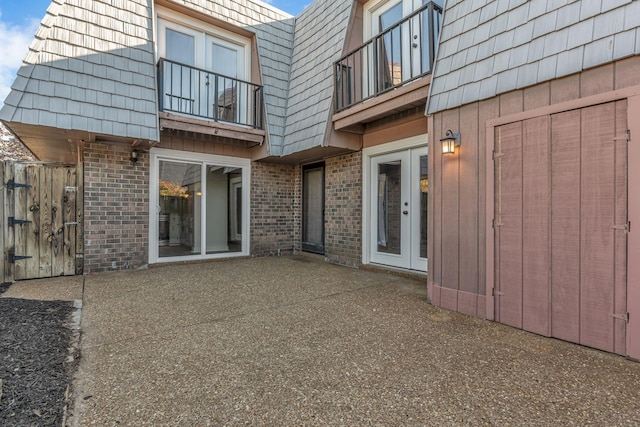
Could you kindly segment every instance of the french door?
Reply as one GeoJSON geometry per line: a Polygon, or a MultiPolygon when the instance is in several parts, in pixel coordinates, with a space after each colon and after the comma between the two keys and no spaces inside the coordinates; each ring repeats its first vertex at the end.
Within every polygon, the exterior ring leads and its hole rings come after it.
{"type": "Polygon", "coordinates": [[[195,27],[193,23],[173,17],[169,19],[158,18],[158,55],[167,60],[163,74],[163,106],[170,111],[192,115],[206,117],[228,122],[243,123],[246,119],[246,103],[250,99],[247,85],[238,85],[238,81],[247,81],[249,76],[248,41],[218,28],[210,28],[206,31],[195,27]]]}
{"type": "Polygon", "coordinates": [[[428,181],[427,164],[427,147],[421,147],[370,157],[369,177],[370,189],[368,211],[370,215],[369,230],[369,252],[370,262],[403,268],[423,271],[427,270],[426,245],[427,186],[428,181]]]}
{"type": "MultiPolygon", "coordinates": [[[[374,44],[373,51],[365,52],[370,58],[371,69],[375,69],[375,76],[369,76],[369,92],[379,93],[430,71],[430,59],[433,55],[431,48],[433,42],[430,38],[430,27],[434,26],[436,38],[440,23],[431,20],[431,16],[428,9],[409,18],[408,17],[432,0],[391,0],[387,1],[370,1],[365,7],[368,17],[364,30],[364,39],[367,40],[377,35],[381,35],[374,44]],[[400,24],[403,18],[408,18],[400,24]]],[[[441,4],[439,0],[433,3],[441,4]]]]}

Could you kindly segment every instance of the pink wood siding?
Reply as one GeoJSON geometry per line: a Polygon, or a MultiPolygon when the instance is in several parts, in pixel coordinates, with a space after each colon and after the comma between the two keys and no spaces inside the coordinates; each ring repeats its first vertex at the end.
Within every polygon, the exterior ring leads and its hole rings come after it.
{"type": "MultiPolygon", "coordinates": [[[[615,140],[614,144],[615,150],[615,187],[614,224],[623,224],[630,219],[628,209],[628,170],[629,156],[627,148],[626,132],[628,128],[627,118],[628,110],[627,100],[616,102],[615,119],[615,140]]],[[[627,298],[627,267],[628,259],[636,260],[636,258],[628,258],[627,250],[628,236],[625,231],[616,229],[614,233],[614,313],[628,313],[627,305],[631,303],[627,298]]],[[[627,322],[614,317],[614,352],[620,354],[627,354],[626,342],[627,322]]]]}
{"type": "MultiPolygon", "coordinates": [[[[583,131],[581,108],[625,100],[615,106],[615,134],[618,139],[630,128],[631,143],[617,142],[615,158],[615,224],[625,223],[625,192],[629,192],[628,215],[633,226],[629,235],[618,229],[614,234],[613,274],[610,280],[615,283],[613,314],[630,313],[629,322],[613,317],[615,352],[640,359],[640,262],[626,262],[624,248],[628,243],[629,260],[640,260],[640,190],[640,171],[632,166],[640,164],[640,114],[640,56],[634,56],[600,67],[438,113],[429,117],[430,164],[428,253],[429,265],[428,288],[432,303],[442,306],[440,296],[444,287],[455,292],[457,299],[448,290],[444,300],[449,308],[466,313],[471,311],[472,296],[463,293],[474,292],[473,277],[476,273],[477,316],[494,320],[496,316],[495,298],[490,293],[498,284],[496,243],[492,223],[495,213],[496,178],[491,154],[496,147],[497,129],[506,123],[523,122],[522,142],[525,158],[538,154],[537,147],[527,146],[529,119],[548,116],[548,178],[538,176],[540,187],[528,182],[525,174],[522,189],[524,215],[539,207],[531,199],[545,182],[549,189],[547,204],[554,204],[554,216],[547,215],[548,277],[545,285],[535,269],[545,261],[542,257],[532,258],[535,252],[523,255],[522,323],[524,328],[576,341],[580,340],[580,254],[581,234],[579,221],[581,202],[576,185],[580,185],[580,142],[583,131]],[[439,152],[439,141],[448,129],[462,132],[462,146],[459,154],[443,158],[439,152]],[[546,326],[540,306],[547,285],[548,313],[546,326]],[[458,216],[458,232],[446,231],[451,225],[445,214],[458,216]],[[443,261],[451,253],[457,254],[457,274],[451,274],[451,261],[443,261]],[[452,186],[457,186],[458,198],[445,194],[452,186]],[[475,214],[478,219],[478,230],[468,226],[475,214]],[[477,187],[477,206],[473,206],[473,191],[477,187]],[[627,146],[628,160],[618,152],[627,146]],[[476,145],[479,151],[475,166],[473,158],[476,145]],[[532,282],[537,282],[539,288],[534,289],[532,282]],[[551,145],[552,134],[557,142],[551,145]]],[[[545,225],[528,223],[533,214],[523,218],[523,247],[536,246],[541,242],[531,235],[531,228],[545,225]]],[[[522,164],[523,174],[534,165],[522,164]]],[[[585,132],[592,131],[587,123],[585,132]]]]}
{"type": "Polygon", "coordinates": [[[580,205],[581,227],[580,303],[580,342],[586,345],[607,350],[613,352],[613,334],[614,286],[612,286],[613,273],[614,239],[615,231],[611,228],[614,224],[614,157],[615,103],[610,103],[582,109],[582,140],[580,205]]]}
{"type": "Polygon", "coordinates": [[[542,335],[550,335],[549,296],[550,291],[549,274],[550,261],[549,256],[549,192],[550,179],[548,173],[540,173],[547,169],[549,150],[549,141],[550,120],[548,116],[526,120],[523,124],[523,162],[522,166],[523,180],[523,258],[523,328],[542,335]]]}
{"type": "Polygon", "coordinates": [[[627,220],[627,198],[626,101],[618,101],[506,124],[496,128],[495,195],[496,230],[495,319],[502,323],[608,351],[625,354],[625,320],[614,316],[626,314],[626,233],[623,227],[627,220]]]}
{"type": "Polygon", "coordinates": [[[560,143],[551,143],[551,194],[552,211],[551,226],[551,281],[553,285],[551,293],[551,336],[575,342],[579,341],[579,326],[577,321],[579,314],[579,265],[580,249],[579,194],[575,191],[579,188],[580,168],[580,111],[576,110],[551,116],[551,139],[560,143]]]}
{"type": "Polygon", "coordinates": [[[496,165],[497,184],[496,189],[497,212],[496,217],[496,242],[499,248],[497,256],[497,281],[496,320],[518,328],[522,327],[522,175],[522,122],[502,126],[497,130],[496,165]]]}

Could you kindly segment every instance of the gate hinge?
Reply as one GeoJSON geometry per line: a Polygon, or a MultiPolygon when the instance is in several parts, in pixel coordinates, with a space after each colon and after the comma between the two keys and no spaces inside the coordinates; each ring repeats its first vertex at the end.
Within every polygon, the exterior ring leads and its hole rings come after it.
{"type": "Polygon", "coordinates": [[[618,319],[623,320],[627,323],[629,322],[629,314],[627,311],[626,313],[618,314],[610,314],[611,317],[618,319]]]}
{"type": "Polygon", "coordinates": [[[630,142],[630,132],[629,128],[626,132],[627,143],[628,142],[630,142]]]}
{"type": "Polygon", "coordinates": [[[13,180],[15,179],[9,179],[6,184],[6,188],[9,190],[13,190],[16,188],[29,188],[32,186],[28,184],[17,183],[13,180]]]}
{"type": "Polygon", "coordinates": [[[501,223],[495,221],[497,220],[494,219],[492,219],[492,228],[495,229],[497,227],[499,227],[505,224],[501,223]]]}
{"type": "Polygon", "coordinates": [[[10,216],[9,218],[8,216],[8,227],[13,227],[16,225],[31,223],[33,221],[27,220],[15,219],[15,218],[10,216]]]}
{"type": "Polygon", "coordinates": [[[500,296],[504,295],[504,292],[494,290],[496,289],[494,288],[492,288],[492,296],[500,296]]]}
{"type": "Polygon", "coordinates": [[[614,225],[613,224],[612,229],[617,229],[624,230],[625,233],[629,233],[631,227],[630,222],[629,220],[626,224],[620,225],[614,225]]]}
{"type": "Polygon", "coordinates": [[[496,160],[495,159],[503,156],[503,153],[497,153],[494,151],[496,150],[492,151],[492,160],[496,160]]]}
{"type": "Polygon", "coordinates": [[[12,264],[16,262],[17,261],[24,259],[32,258],[32,256],[28,256],[16,255],[15,254],[13,250],[12,250],[8,252],[8,262],[12,264]]]}

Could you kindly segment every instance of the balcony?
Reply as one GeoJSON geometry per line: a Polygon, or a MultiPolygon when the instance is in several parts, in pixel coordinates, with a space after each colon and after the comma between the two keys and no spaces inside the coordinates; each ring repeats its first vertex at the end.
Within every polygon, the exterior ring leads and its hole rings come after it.
{"type": "Polygon", "coordinates": [[[184,64],[161,58],[158,63],[159,108],[162,127],[166,127],[203,133],[261,143],[264,139],[262,104],[263,104],[263,89],[260,85],[225,76],[184,64]]]}
{"type": "MultiPolygon", "coordinates": [[[[441,24],[442,8],[433,2],[429,2],[411,14],[349,53],[335,63],[335,111],[338,118],[346,116],[346,110],[378,97],[382,97],[395,90],[401,89],[398,94],[408,94],[412,89],[404,89],[408,84],[420,80],[432,72],[435,56],[435,51],[441,24]]],[[[398,109],[398,104],[391,108],[398,109]]],[[[384,97],[390,99],[393,95],[384,97]]],[[[411,99],[415,100],[415,94],[411,99]]]]}

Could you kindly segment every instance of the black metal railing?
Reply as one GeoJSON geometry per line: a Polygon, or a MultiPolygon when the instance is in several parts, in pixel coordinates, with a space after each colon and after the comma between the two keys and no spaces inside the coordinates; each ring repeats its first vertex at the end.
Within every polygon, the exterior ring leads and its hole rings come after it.
{"type": "Polygon", "coordinates": [[[263,130],[262,106],[263,102],[263,90],[262,86],[162,58],[158,63],[159,110],[235,124],[263,130]]]}
{"type": "Polygon", "coordinates": [[[335,63],[335,111],[339,112],[356,104],[431,73],[433,68],[436,47],[441,24],[442,8],[433,2],[428,2],[419,9],[349,53],[335,63]]]}

